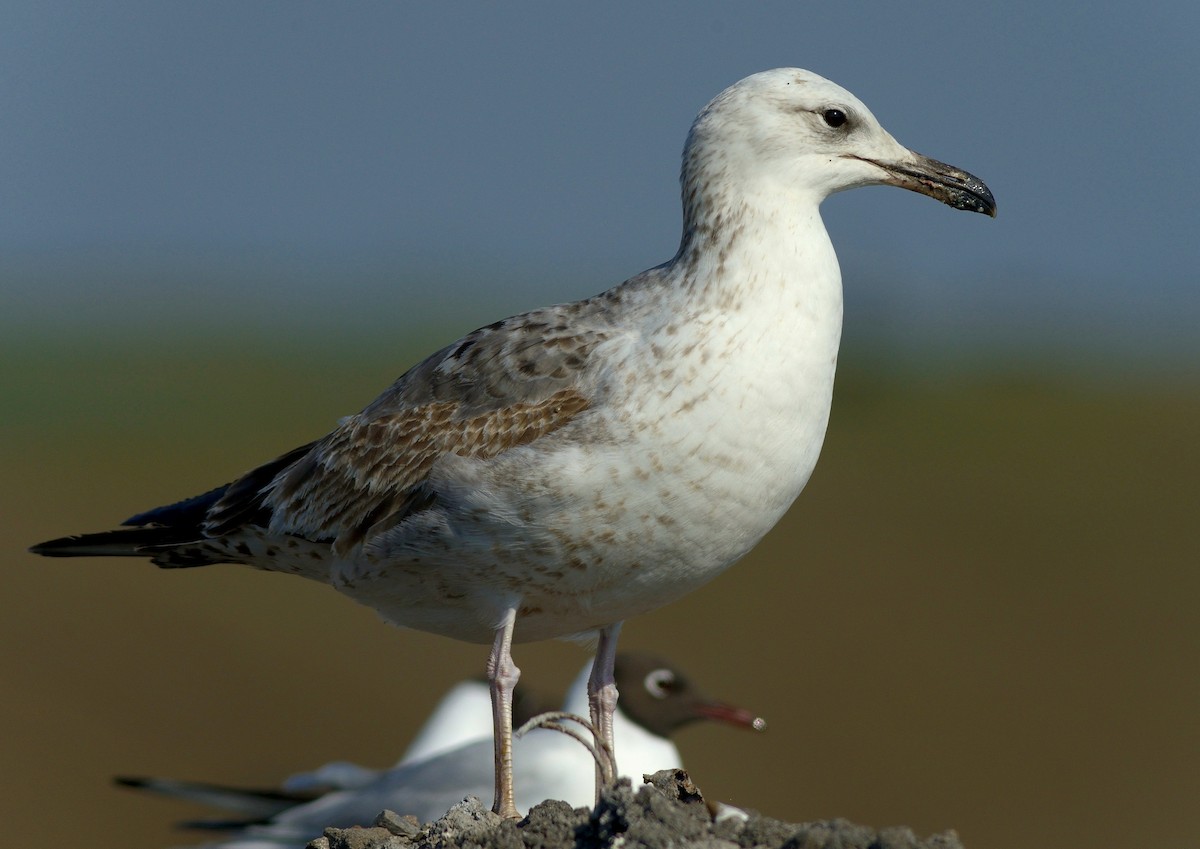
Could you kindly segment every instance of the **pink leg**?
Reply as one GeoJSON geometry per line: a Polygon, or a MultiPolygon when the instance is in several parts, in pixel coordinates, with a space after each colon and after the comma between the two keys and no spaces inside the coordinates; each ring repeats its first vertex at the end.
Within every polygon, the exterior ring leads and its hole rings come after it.
{"type": "Polygon", "coordinates": [[[495,794],[493,811],[506,818],[519,819],[520,815],[515,806],[512,767],[512,722],[513,692],[521,672],[513,662],[511,656],[511,647],[517,609],[510,608],[496,633],[494,642],[487,666],[487,673],[490,684],[494,729],[495,767],[495,794]]]}
{"type": "MultiPolygon", "coordinates": [[[[603,750],[606,746],[612,755],[613,778],[618,774],[616,769],[613,722],[618,696],[614,675],[614,668],[617,643],[622,624],[618,622],[600,629],[596,654],[588,684],[589,706],[590,719],[594,730],[597,749],[603,750]]],[[[603,786],[603,779],[599,764],[596,766],[596,788],[597,802],[603,786]]]]}

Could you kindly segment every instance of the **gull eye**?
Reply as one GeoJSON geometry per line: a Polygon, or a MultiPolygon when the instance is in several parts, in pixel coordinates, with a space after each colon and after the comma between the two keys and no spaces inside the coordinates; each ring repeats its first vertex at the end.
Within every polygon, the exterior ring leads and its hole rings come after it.
{"type": "Polygon", "coordinates": [[[840,109],[831,108],[825,110],[822,114],[823,121],[830,127],[835,128],[839,128],[848,122],[848,117],[844,111],[840,109]]]}
{"type": "Polygon", "coordinates": [[[664,699],[673,691],[676,681],[674,674],[669,669],[658,669],[647,674],[644,680],[644,687],[650,695],[658,699],[664,699]]]}

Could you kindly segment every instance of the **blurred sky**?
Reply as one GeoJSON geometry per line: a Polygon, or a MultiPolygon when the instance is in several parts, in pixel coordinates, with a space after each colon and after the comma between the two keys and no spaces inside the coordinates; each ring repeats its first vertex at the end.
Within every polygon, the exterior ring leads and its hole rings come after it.
{"type": "Polygon", "coordinates": [[[725,86],[755,71],[788,64],[809,68],[856,92],[903,144],[981,175],[998,197],[999,219],[962,215],[909,193],[877,188],[838,195],[824,205],[846,278],[848,339],[884,345],[967,345],[1188,367],[1197,362],[1200,93],[1200,5],[1193,3],[756,3],[455,4],[280,2],[69,2],[8,0],[0,16],[0,326],[122,329],[146,325],[247,323],[284,332],[294,321],[408,330],[432,314],[456,332],[525,308],[589,295],[673,255],[679,237],[678,160],[694,113],[725,86]]]}

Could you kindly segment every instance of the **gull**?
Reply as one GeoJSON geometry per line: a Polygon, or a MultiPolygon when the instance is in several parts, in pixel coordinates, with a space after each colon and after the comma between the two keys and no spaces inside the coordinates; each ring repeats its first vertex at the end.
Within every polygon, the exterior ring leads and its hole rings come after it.
{"type": "MultiPolygon", "coordinates": [[[[370,824],[382,809],[415,816],[422,821],[433,821],[466,796],[489,793],[494,779],[489,727],[478,737],[424,758],[404,758],[395,767],[375,774],[371,779],[303,803],[283,801],[287,795],[272,791],[248,791],[197,783],[155,779],[118,779],[121,783],[162,794],[201,802],[260,818],[256,821],[199,820],[185,826],[234,831],[228,840],[214,845],[229,849],[293,846],[299,849],[329,826],[343,827],[370,824]]],[[[614,734],[621,744],[623,773],[635,779],[662,769],[682,768],[682,758],[670,737],[685,726],[701,720],[713,720],[762,731],[765,721],[746,710],[707,697],[675,664],[653,654],[621,652],[615,660],[614,675],[622,695],[614,719],[614,734]]],[[[576,741],[545,728],[535,728],[514,742],[517,806],[529,808],[547,799],[563,799],[574,807],[590,806],[594,792],[589,767],[593,756],[576,741]]],[[[586,666],[569,689],[562,709],[573,714],[586,709],[590,666],[586,666]]],[[[426,728],[439,720],[436,713],[426,728]]]]}
{"type": "Polygon", "coordinates": [[[343,420],[333,431],[206,493],[136,515],[116,530],[52,540],[31,549],[50,556],[139,555],[166,569],[230,562],[326,582],[398,625],[492,646],[486,666],[491,687],[495,774],[494,811],[517,818],[512,777],[512,691],[519,676],[511,644],[560,637],[595,641],[588,716],[599,749],[611,752],[617,691],[612,668],[622,621],[670,603],[708,582],[752,549],[792,504],[813,471],[827,428],[842,321],[842,276],[818,206],[834,192],[870,185],[897,185],[963,210],[995,215],[993,195],[979,178],[899,145],[855,95],[812,72],[787,67],[754,74],[727,88],[699,112],[686,139],[681,174],[684,232],[674,257],[596,296],[511,317],[472,332],[411,368],[362,411],[343,420]]]}
{"type": "MultiPolygon", "coordinates": [[[[331,792],[354,789],[370,784],[386,772],[345,761],[333,761],[310,771],[287,776],[277,788],[241,788],[203,782],[147,777],[118,776],[113,781],[121,786],[216,807],[241,816],[239,820],[202,820],[184,823],[185,827],[212,830],[235,828],[258,822],[265,822],[286,810],[303,805],[331,792]]],[[[476,742],[490,739],[492,732],[489,687],[485,679],[470,678],[457,683],[441,698],[392,769],[439,756],[476,742]]],[[[541,702],[522,685],[514,690],[514,723],[523,724],[543,713],[541,702]]]]}

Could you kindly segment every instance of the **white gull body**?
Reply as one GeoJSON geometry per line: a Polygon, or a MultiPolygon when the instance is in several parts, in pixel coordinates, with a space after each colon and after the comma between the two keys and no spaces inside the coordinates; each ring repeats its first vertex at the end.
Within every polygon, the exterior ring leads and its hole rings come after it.
{"type": "MultiPolygon", "coordinates": [[[[465,680],[455,685],[440,701],[393,768],[436,757],[473,742],[491,740],[492,726],[490,718],[490,690],[485,681],[465,680]]],[[[324,765],[315,770],[290,776],[282,784],[282,790],[299,793],[317,790],[346,790],[364,786],[379,777],[384,772],[343,761],[336,761],[324,765]]]]}
{"type": "Polygon", "coordinates": [[[611,670],[621,620],[668,604],[712,579],[751,549],[783,515],[808,480],[818,458],[829,415],[843,312],[839,264],[817,209],[825,196],[857,186],[889,183],[929,195],[956,208],[994,214],[994,200],[979,179],[901,147],[852,94],[812,72],[779,68],[748,77],[717,96],[697,117],[688,136],[682,168],[683,236],[675,257],[595,297],[515,316],[470,334],[411,369],[362,412],[343,421],[332,433],[205,495],[135,516],[124,530],[53,541],[34,548],[48,555],[141,554],[166,567],[236,562],[325,581],[399,625],[493,645],[489,660],[496,742],[497,810],[512,817],[510,701],[519,671],[511,660],[511,642],[599,633],[589,709],[599,739],[609,739],[616,694],[611,670]]]}
{"type": "MultiPolygon", "coordinates": [[[[328,793],[362,787],[378,779],[388,770],[367,767],[348,761],[333,761],[309,771],[292,774],[285,778],[278,789],[252,789],[186,780],[119,776],[114,780],[120,785],[215,807],[246,820],[245,825],[268,820],[284,811],[306,804],[328,793]]],[[[487,681],[468,679],[457,683],[441,698],[392,769],[439,756],[470,744],[491,739],[490,688],[487,681]]],[[[540,712],[536,703],[525,690],[518,690],[514,720],[521,724],[540,712]]],[[[184,826],[214,829],[228,823],[231,828],[238,821],[227,818],[188,821],[184,826]]]]}
{"type": "MultiPolygon", "coordinates": [[[[239,836],[210,846],[242,845],[241,839],[254,827],[290,810],[298,810],[329,794],[377,785],[389,772],[403,769],[414,763],[437,758],[479,742],[490,744],[493,729],[490,717],[490,688],[486,682],[472,679],[459,682],[441,699],[400,758],[390,770],[370,768],[349,761],[333,761],[310,771],[293,774],[285,778],[278,789],[253,789],[186,780],[121,776],[114,779],[118,785],[210,806],[226,811],[226,816],[218,819],[208,818],[181,823],[182,827],[229,831],[239,836]]],[[[282,845],[298,841],[293,827],[264,831],[264,835],[272,835],[270,845],[282,845]]],[[[354,810],[342,804],[340,810],[354,810]]]]}
{"type": "MultiPolygon", "coordinates": [[[[489,800],[494,788],[493,745],[489,735],[430,758],[414,761],[385,771],[363,785],[325,795],[309,803],[282,812],[266,825],[249,827],[243,835],[217,845],[225,849],[257,849],[287,845],[299,849],[329,826],[370,825],[379,812],[386,809],[415,816],[423,822],[434,820],[469,795],[489,800]]],[[[549,798],[562,799],[576,807],[592,805],[594,793],[593,760],[585,748],[567,736],[547,729],[536,729],[514,741],[514,779],[516,807],[524,811],[549,798]]],[[[618,710],[614,719],[614,732],[622,753],[621,772],[640,783],[642,773],[683,766],[676,745],[639,727],[618,710]]],[[[588,667],[574,684],[563,709],[586,715],[588,667]]]]}

